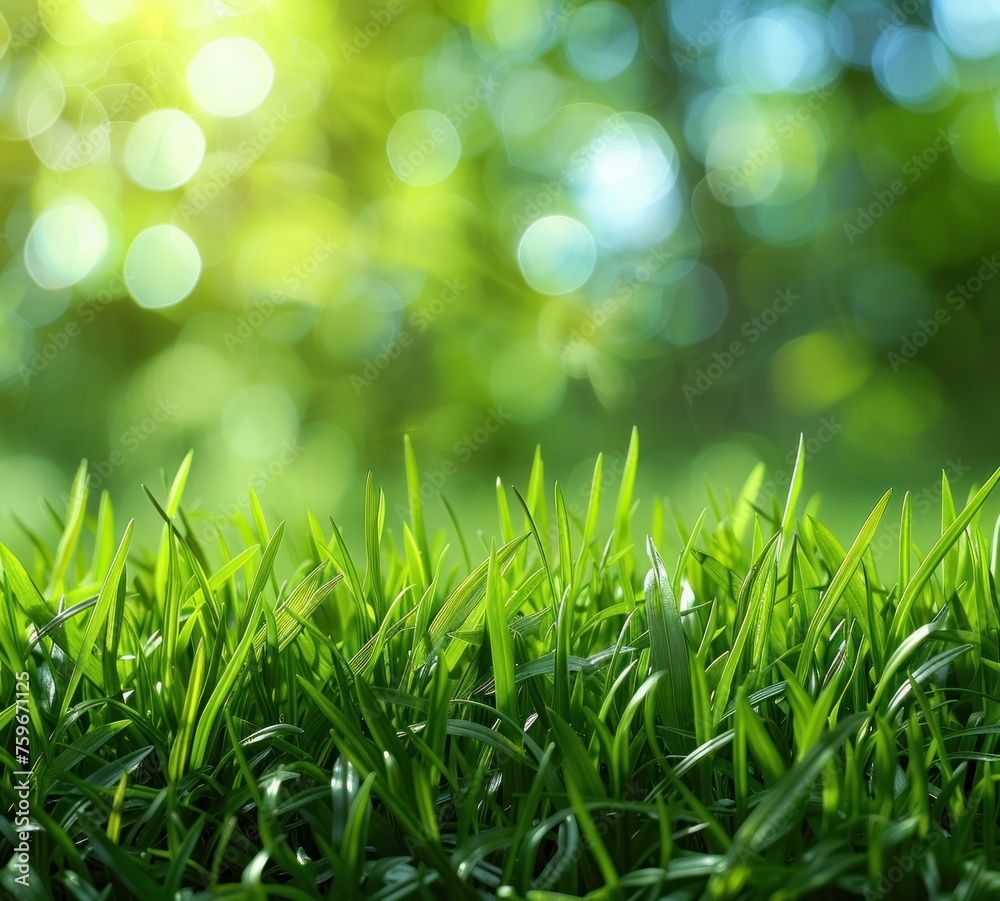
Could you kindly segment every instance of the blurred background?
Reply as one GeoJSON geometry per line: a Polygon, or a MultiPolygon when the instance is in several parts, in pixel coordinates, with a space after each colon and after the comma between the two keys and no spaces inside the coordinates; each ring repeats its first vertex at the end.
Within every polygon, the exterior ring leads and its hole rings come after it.
{"type": "Polygon", "coordinates": [[[442,491],[470,527],[485,527],[496,475],[524,488],[536,443],[575,504],[584,504],[593,456],[604,450],[609,471],[620,468],[632,424],[640,426],[643,489],[666,495],[686,517],[704,506],[706,476],[720,496],[737,489],[758,460],[771,469],[760,496],[782,495],[799,434],[806,440],[808,482],[835,525],[856,529],[885,486],[913,489],[918,514],[936,509],[943,466],[961,499],[996,466],[1000,223],[1000,0],[839,0],[835,3],[699,0],[622,3],[605,0],[388,0],[380,3],[297,0],[2,0],[0,24],[0,476],[3,540],[17,545],[15,518],[52,531],[40,498],[59,504],[82,456],[91,461],[91,507],[102,490],[155,527],[139,483],[157,487],[193,447],[195,464],[186,496],[203,539],[249,510],[248,484],[268,511],[301,522],[306,507],[356,528],[367,470],[390,488],[389,526],[397,528],[404,433],[413,437],[428,498],[442,491]]]}

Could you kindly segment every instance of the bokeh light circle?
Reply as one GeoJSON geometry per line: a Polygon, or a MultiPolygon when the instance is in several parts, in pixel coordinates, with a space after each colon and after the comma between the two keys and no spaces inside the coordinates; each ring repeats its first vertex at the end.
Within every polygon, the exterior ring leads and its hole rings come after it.
{"type": "Polygon", "coordinates": [[[66,102],[65,90],[56,70],[46,57],[31,47],[23,46],[7,51],[0,59],[0,139],[21,140],[40,134],[57,120],[66,102]]]}
{"type": "Polygon", "coordinates": [[[206,146],[205,137],[199,126],[189,116],[177,109],[165,108],[147,114],[132,126],[125,144],[124,155],[124,166],[131,179],[144,188],[161,191],[171,190],[184,184],[192,177],[202,163],[206,146]]]}
{"type": "Polygon", "coordinates": [[[161,5],[161,15],[167,17],[175,23],[185,29],[193,29],[208,26],[219,21],[223,16],[222,6],[227,0],[170,0],[170,2],[161,5]]]}
{"type": "Polygon", "coordinates": [[[247,37],[225,37],[209,42],[194,55],[187,68],[187,81],[193,99],[207,112],[224,117],[240,116],[251,111],[262,103],[273,85],[275,72],[271,59],[259,44],[247,37]]]}
{"type": "Polygon", "coordinates": [[[569,91],[567,82],[550,71],[539,67],[526,67],[507,79],[499,108],[499,125],[507,141],[513,143],[513,139],[537,133],[550,122],[555,112],[562,106],[569,91]]]}
{"type": "Polygon", "coordinates": [[[33,151],[47,167],[54,170],[69,170],[79,168],[92,162],[97,163],[106,162],[109,156],[112,129],[107,110],[97,92],[90,92],[85,95],[83,100],[75,105],[73,116],[66,115],[66,110],[54,124],[41,133],[30,138],[33,151]]]}
{"type": "Polygon", "coordinates": [[[79,0],[80,5],[95,21],[106,24],[112,24],[125,20],[139,10],[145,5],[145,0],[79,0]]]}
{"type": "Polygon", "coordinates": [[[556,295],[572,292],[587,282],[593,272],[597,257],[596,243],[589,230],[580,222],[568,216],[556,215],[544,217],[531,224],[522,237],[517,250],[518,262],[526,282],[535,290],[545,294],[556,295]]]}
{"type": "Polygon", "coordinates": [[[860,70],[871,68],[873,51],[887,24],[893,21],[893,11],[877,0],[839,0],[830,10],[828,18],[830,38],[834,50],[841,59],[860,70]]]}
{"type": "Polygon", "coordinates": [[[285,446],[295,440],[298,434],[299,416],[295,404],[287,392],[276,386],[267,384],[251,384],[238,389],[228,400],[222,410],[221,423],[223,437],[232,451],[246,458],[265,460],[273,458],[276,465],[283,462],[280,458],[284,450],[286,458],[290,451],[294,460],[294,446],[289,449],[285,446]]]}
{"type": "Polygon", "coordinates": [[[569,21],[564,42],[567,57],[574,71],[583,78],[593,81],[605,81],[623,72],[634,58],[638,45],[638,30],[634,19],[627,9],[616,3],[599,0],[577,9],[569,21]]]}
{"type": "Polygon", "coordinates": [[[952,145],[956,160],[961,168],[975,178],[985,182],[1000,183],[1000,98],[991,102],[985,97],[967,103],[954,120],[954,130],[963,140],[956,140],[952,145]]]}
{"type": "Polygon", "coordinates": [[[684,346],[695,344],[708,338],[718,330],[725,320],[728,310],[728,298],[725,286],[715,271],[700,263],[691,266],[688,262],[672,263],[664,269],[664,279],[675,278],[665,286],[659,316],[661,324],[660,332],[669,344],[684,346]]]}
{"type": "Polygon", "coordinates": [[[171,306],[183,300],[196,287],[201,271],[201,260],[196,245],[184,231],[170,224],[160,224],[144,230],[133,241],[125,258],[124,279],[130,294],[140,306],[153,309],[171,306]]]}
{"type": "Polygon", "coordinates": [[[516,57],[535,57],[549,49],[558,41],[565,19],[565,0],[490,0],[486,16],[494,44],[506,54],[516,57]]]}
{"type": "Polygon", "coordinates": [[[780,404],[788,411],[803,415],[815,415],[858,390],[868,378],[870,365],[865,355],[865,350],[832,329],[814,332],[795,338],[780,348],[771,360],[772,374],[775,394],[780,404]]]}
{"type": "Polygon", "coordinates": [[[37,329],[54,321],[64,314],[72,298],[73,288],[69,286],[59,289],[42,289],[28,273],[22,257],[11,260],[0,274],[0,321],[4,320],[22,329],[37,329]]]}
{"type": "MultiPolygon", "coordinates": [[[[83,48],[95,39],[100,37],[107,27],[89,15],[78,2],[50,1],[31,4],[37,11],[35,20],[44,30],[50,40],[63,47],[76,47],[83,48]]],[[[77,54],[65,55],[50,43],[44,46],[52,53],[53,62],[60,66],[72,60],[71,65],[79,64],[82,60],[77,54]]]]}
{"type": "Polygon", "coordinates": [[[444,114],[435,110],[422,109],[409,112],[400,117],[391,129],[386,142],[386,149],[389,161],[395,175],[402,181],[415,186],[425,187],[440,183],[453,172],[461,156],[461,141],[455,128],[444,114]]]}
{"type": "Polygon", "coordinates": [[[933,7],[934,23],[941,37],[951,50],[962,56],[972,58],[984,58],[1000,53],[1000,0],[935,0],[933,7]]]}
{"type": "Polygon", "coordinates": [[[723,73],[734,86],[753,93],[802,92],[812,90],[827,82],[836,74],[838,67],[830,46],[826,20],[810,8],[785,5],[740,23],[731,30],[723,41],[719,64],[723,73]]]}
{"type": "Polygon", "coordinates": [[[823,183],[816,183],[811,190],[789,200],[777,200],[774,195],[763,202],[736,207],[737,216],[741,224],[748,232],[773,245],[793,246],[802,244],[814,238],[822,230],[829,214],[829,204],[823,183]]]}
{"type": "Polygon", "coordinates": [[[737,119],[733,117],[716,131],[706,152],[707,184],[717,201],[725,205],[735,207],[751,205],[770,198],[780,187],[785,170],[784,153],[788,148],[776,140],[763,121],[752,117],[737,119]]]}
{"type": "Polygon", "coordinates": [[[684,51],[703,52],[711,48],[726,31],[743,17],[749,5],[747,0],[672,0],[658,5],[662,11],[669,13],[669,25],[676,41],[684,51]]]}
{"type": "Polygon", "coordinates": [[[625,113],[615,117],[619,126],[587,172],[587,207],[597,219],[610,221],[617,226],[629,225],[644,210],[663,198],[675,185],[679,172],[678,156],[673,143],[661,125],[649,116],[637,113],[625,113]]]}
{"type": "Polygon", "coordinates": [[[734,121],[754,122],[759,118],[758,103],[753,96],[732,88],[713,89],[692,94],[684,114],[683,125],[686,148],[697,158],[704,162],[717,132],[734,121]]]}
{"type": "Polygon", "coordinates": [[[50,290],[64,288],[77,283],[88,276],[108,248],[108,230],[102,216],[90,202],[81,197],[67,196],[61,199],[59,206],[49,209],[39,217],[30,231],[24,250],[25,267],[33,280],[41,287],[50,290]]]}
{"type": "Polygon", "coordinates": [[[265,4],[265,0],[215,0],[215,4],[218,14],[223,17],[233,17],[245,15],[252,12],[265,4]]]}
{"type": "Polygon", "coordinates": [[[876,46],[873,55],[873,70],[879,86],[888,97],[898,104],[924,110],[940,108],[955,96],[957,76],[955,65],[946,47],[936,35],[925,29],[906,26],[887,29],[876,46]]]}

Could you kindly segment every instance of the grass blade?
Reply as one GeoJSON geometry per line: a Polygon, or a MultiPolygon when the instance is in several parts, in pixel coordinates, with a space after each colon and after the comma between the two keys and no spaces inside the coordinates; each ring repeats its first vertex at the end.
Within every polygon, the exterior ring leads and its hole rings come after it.
{"type": "MultiPolygon", "coordinates": [[[[651,538],[647,542],[647,551],[652,567],[645,580],[646,611],[650,642],[650,675],[664,673],[667,677],[655,688],[655,700],[662,723],[675,732],[689,732],[692,727],[692,694],[687,642],[682,625],[679,606],[674,595],[664,563],[651,538]]],[[[678,737],[673,737],[670,744],[678,744],[678,737]]]]}

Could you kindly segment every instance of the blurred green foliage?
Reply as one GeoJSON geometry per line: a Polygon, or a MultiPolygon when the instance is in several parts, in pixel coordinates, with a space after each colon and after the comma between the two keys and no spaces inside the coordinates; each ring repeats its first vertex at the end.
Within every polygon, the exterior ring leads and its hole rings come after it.
{"type": "Polygon", "coordinates": [[[340,5],[324,0],[4,0],[0,22],[0,263],[0,474],[4,511],[36,524],[83,455],[91,460],[92,487],[129,500],[195,448],[191,493],[204,530],[248,510],[248,481],[269,508],[357,503],[365,469],[401,474],[402,434],[411,433],[433,492],[455,497],[500,471],[513,480],[538,441],[563,484],[585,484],[581,461],[621,446],[632,423],[642,425],[657,486],[683,505],[702,492],[702,474],[732,486],[761,458],[777,473],[771,491],[780,494],[800,431],[834,523],[877,485],[935,486],[944,460],[962,493],[995,462],[996,296],[1000,162],[997,103],[1000,2],[839,0],[833,4],[747,0],[662,0],[658,4],[562,0],[404,0],[340,5]]]}

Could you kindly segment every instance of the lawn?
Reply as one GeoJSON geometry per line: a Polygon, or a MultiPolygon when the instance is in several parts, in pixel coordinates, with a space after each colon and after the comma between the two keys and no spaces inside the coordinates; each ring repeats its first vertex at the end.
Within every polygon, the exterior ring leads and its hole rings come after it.
{"type": "Polygon", "coordinates": [[[758,498],[765,473],[755,469],[738,498],[716,499],[695,523],[675,522],[664,499],[634,496],[639,440],[634,433],[616,496],[601,496],[602,462],[598,458],[584,515],[572,516],[558,486],[547,485],[540,453],[522,490],[497,483],[497,520],[470,525],[449,505],[452,526],[434,535],[426,527],[416,455],[406,443],[409,514],[401,523],[369,474],[363,513],[364,547],[349,546],[318,498],[313,512],[286,510],[290,524],[270,522],[254,495],[251,518],[207,547],[181,501],[192,457],[131,516],[163,519],[160,546],[142,549],[106,494],[89,507],[83,466],[65,512],[50,511],[62,537],[54,544],[32,534],[33,555],[19,559],[3,544],[0,668],[0,884],[17,898],[470,899],[541,901],[584,896],[595,899],[1000,898],[997,831],[1000,717],[1000,622],[994,578],[997,548],[979,514],[1000,470],[962,504],[942,477],[939,539],[923,552],[911,545],[911,500],[874,497],[845,542],[824,527],[804,493],[804,453],[800,450],[786,501],[758,498]],[[880,525],[898,535],[898,554],[871,547],[880,525]]]}

